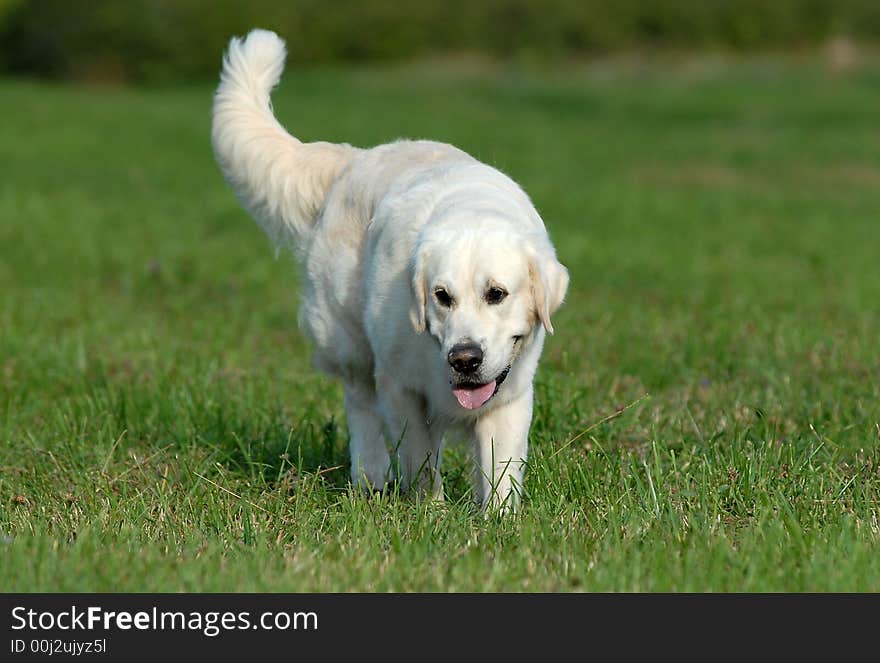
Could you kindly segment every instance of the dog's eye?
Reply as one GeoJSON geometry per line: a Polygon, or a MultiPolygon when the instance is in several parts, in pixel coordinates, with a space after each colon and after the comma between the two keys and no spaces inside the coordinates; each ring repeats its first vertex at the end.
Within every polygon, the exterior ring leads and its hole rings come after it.
{"type": "Polygon", "coordinates": [[[442,288],[438,288],[434,290],[434,295],[439,304],[447,308],[452,307],[454,300],[450,294],[446,290],[442,288]]]}
{"type": "Polygon", "coordinates": [[[507,292],[501,288],[497,287],[490,287],[485,294],[485,298],[488,304],[498,304],[502,302],[507,296],[507,292]]]}

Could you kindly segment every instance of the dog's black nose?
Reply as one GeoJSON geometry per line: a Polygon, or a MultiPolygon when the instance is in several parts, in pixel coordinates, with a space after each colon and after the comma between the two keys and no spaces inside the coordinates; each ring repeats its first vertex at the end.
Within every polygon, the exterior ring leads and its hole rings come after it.
{"type": "Polygon", "coordinates": [[[470,342],[455,344],[448,354],[448,363],[458,372],[464,374],[470,374],[475,372],[481,364],[483,359],[483,352],[478,344],[470,342]]]}

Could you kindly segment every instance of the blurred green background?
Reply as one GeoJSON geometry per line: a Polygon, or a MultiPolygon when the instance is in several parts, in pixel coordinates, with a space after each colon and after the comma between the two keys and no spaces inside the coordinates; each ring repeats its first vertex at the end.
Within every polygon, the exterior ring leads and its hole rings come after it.
{"type": "Polygon", "coordinates": [[[752,51],[817,49],[842,40],[861,43],[875,43],[880,35],[880,3],[875,0],[619,0],[604,2],[597,0],[414,0],[404,3],[393,0],[288,1],[268,0],[202,2],[197,0],[82,0],[0,0],[0,71],[59,78],[160,83],[213,77],[217,71],[217,57],[232,34],[242,34],[254,26],[274,29],[287,38],[291,63],[317,63],[403,60],[465,53],[504,59],[531,60],[580,58],[623,51],[688,50],[752,51]]]}

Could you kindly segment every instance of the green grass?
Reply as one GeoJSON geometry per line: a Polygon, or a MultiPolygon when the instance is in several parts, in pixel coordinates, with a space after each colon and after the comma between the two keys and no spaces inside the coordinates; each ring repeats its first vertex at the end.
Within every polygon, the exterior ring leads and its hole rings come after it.
{"type": "Polygon", "coordinates": [[[297,272],[290,259],[274,259],[271,247],[236,202],[213,162],[208,139],[211,86],[150,90],[59,87],[18,81],[1,81],[0,279],[0,586],[6,591],[680,591],[880,591],[880,132],[880,64],[837,75],[817,63],[767,60],[697,66],[609,67],[545,74],[435,66],[385,69],[288,71],[274,102],[280,118],[300,137],[371,145],[405,135],[451,141],[512,175],[531,193],[573,278],[540,367],[525,508],[515,519],[485,519],[471,510],[467,454],[452,450],[445,469],[449,501],[442,506],[360,496],[349,489],[342,388],[311,370],[308,345],[296,330],[297,272]]]}

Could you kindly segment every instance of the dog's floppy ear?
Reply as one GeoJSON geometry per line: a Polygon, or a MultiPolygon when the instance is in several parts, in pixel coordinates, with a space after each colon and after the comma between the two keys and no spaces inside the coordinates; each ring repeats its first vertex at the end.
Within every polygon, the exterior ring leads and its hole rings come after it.
{"type": "Polygon", "coordinates": [[[529,273],[531,290],[538,316],[546,331],[552,334],[554,331],[550,317],[560,306],[565,296],[569,282],[569,275],[567,270],[556,258],[552,251],[542,251],[530,250],[529,273]]]}
{"type": "Polygon", "coordinates": [[[423,333],[426,329],[426,289],[424,281],[424,268],[420,253],[417,253],[411,263],[411,267],[412,279],[411,283],[412,291],[412,306],[410,310],[410,319],[417,333],[423,333]]]}

